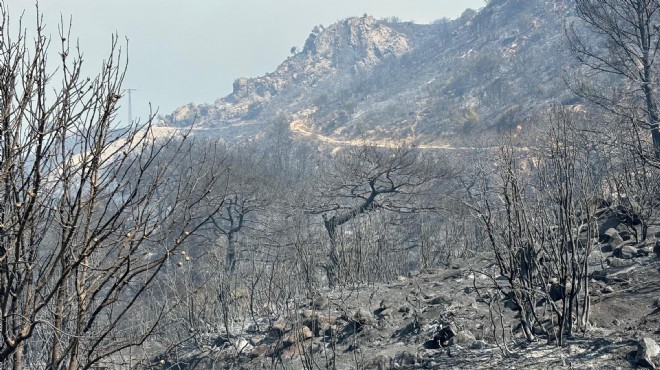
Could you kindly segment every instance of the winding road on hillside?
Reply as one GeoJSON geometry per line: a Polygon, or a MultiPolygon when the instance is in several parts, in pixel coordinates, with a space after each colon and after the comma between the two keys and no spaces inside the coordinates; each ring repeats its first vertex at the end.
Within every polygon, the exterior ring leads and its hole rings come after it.
{"type": "Polygon", "coordinates": [[[410,140],[402,140],[398,141],[390,140],[344,139],[339,139],[311,131],[304,120],[293,120],[289,126],[291,131],[297,134],[322,142],[333,145],[342,146],[362,146],[364,145],[387,148],[394,148],[403,145],[411,145],[420,149],[443,150],[478,150],[482,149],[490,150],[500,148],[498,147],[457,147],[446,144],[411,144],[410,140]]]}

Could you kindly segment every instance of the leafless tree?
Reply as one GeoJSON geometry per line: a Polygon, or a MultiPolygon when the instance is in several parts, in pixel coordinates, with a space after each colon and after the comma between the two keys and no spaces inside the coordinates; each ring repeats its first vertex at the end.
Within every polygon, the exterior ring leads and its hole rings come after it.
{"type": "Polygon", "coordinates": [[[79,49],[70,46],[68,27],[62,26],[57,41],[60,46],[59,59],[54,65],[47,60],[49,43],[39,12],[34,40],[29,40],[22,28],[13,37],[6,8],[0,3],[0,333],[0,367],[17,370],[27,368],[88,369],[129,348],[140,345],[157,328],[159,316],[138,322],[133,320],[143,295],[175,251],[222,207],[222,202],[209,199],[208,193],[222,169],[222,163],[217,163],[211,147],[204,158],[192,158],[190,140],[157,140],[150,120],[141,126],[120,127],[113,123],[122,97],[121,85],[126,68],[115,36],[98,75],[88,78],[82,73],[83,59],[79,49]],[[169,154],[163,159],[165,147],[169,154]],[[203,169],[196,165],[205,162],[203,169]]]}
{"type": "Polygon", "coordinates": [[[630,136],[636,138],[637,149],[641,155],[655,163],[660,159],[660,111],[658,107],[657,65],[656,61],[660,47],[660,33],[657,26],[660,21],[660,3],[656,0],[576,0],[577,15],[581,23],[571,25],[567,31],[570,46],[575,56],[588,70],[589,82],[576,87],[578,93],[610,112],[622,118],[623,123],[632,123],[630,136]],[[650,133],[652,145],[651,154],[645,147],[645,134],[650,133]],[[644,132],[640,135],[635,131],[641,128],[644,132]]]}
{"type": "Polygon", "coordinates": [[[344,149],[337,154],[323,181],[328,184],[323,190],[320,200],[321,204],[313,212],[323,214],[324,227],[330,240],[329,262],[324,266],[331,286],[339,284],[341,279],[340,246],[338,239],[341,226],[363,214],[379,210],[403,213],[411,213],[426,209],[438,209],[438,202],[441,198],[442,191],[446,191],[438,183],[447,184],[453,173],[451,167],[440,157],[426,154],[412,147],[382,148],[367,145],[344,149]]]}
{"type": "Polygon", "coordinates": [[[603,194],[602,182],[594,175],[592,154],[579,130],[574,129],[571,113],[558,109],[548,120],[548,131],[542,135],[547,144],[536,148],[537,152],[523,153],[509,145],[503,145],[495,173],[484,173],[481,177],[481,194],[474,209],[485,227],[485,232],[494,254],[499,274],[504,278],[504,282],[487,273],[498,293],[506,296],[520,313],[520,326],[527,340],[534,341],[539,332],[560,345],[578,329],[583,331],[587,329],[590,303],[587,264],[589,254],[597,243],[598,231],[597,204],[592,200],[603,194]],[[538,308],[542,303],[555,315],[549,328],[538,308]]]}

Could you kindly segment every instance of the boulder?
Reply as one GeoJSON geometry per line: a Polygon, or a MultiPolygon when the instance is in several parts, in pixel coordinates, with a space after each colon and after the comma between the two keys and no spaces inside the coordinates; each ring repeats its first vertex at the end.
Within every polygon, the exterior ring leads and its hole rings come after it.
{"type": "Polygon", "coordinates": [[[472,333],[468,331],[460,331],[448,341],[448,345],[465,344],[471,344],[476,341],[474,340],[476,339],[472,333]]]}
{"type": "Polygon", "coordinates": [[[431,298],[428,302],[429,305],[448,305],[450,304],[450,300],[442,296],[438,296],[431,298]]]}
{"type": "Polygon", "coordinates": [[[306,326],[302,326],[298,331],[301,338],[306,339],[312,338],[314,336],[310,328],[306,326]]]}
{"type": "Polygon", "coordinates": [[[654,252],[656,256],[660,258],[660,240],[658,241],[656,241],[656,243],[654,247],[653,252],[654,252]]]}
{"type": "Polygon", "coordinates": [[[450,357],[456,357],[460,355],[460,347],[456,346],[452,346],[448,348],[447,352],[447,356],[450,357]]]}
{"type": "Polygon", "coordinates": [[[624,240],[626,240],[630,239],[631,235],[630,233],[630,229],[626,224],[622,223],[618,225],[614,228],[618,231],[620,237],[624,240]]]}
{"type": "Polygon", "coordinates": [[[656,363],[660,354],[660,347],[653,339],[649,338],[644,338],[639,341],[637,351],[635,358],[635,361],[638,365],[648,367],[652,369],[656,369],[656,363]]]}
{"type": "Polygon", "coordinates": [[[247,326],[246,331],[248,333],[255,334],[263,331],[268,325],[268,321],[266,320],[257,319],[256,321],[252,323],[247,326]]]}
{"type": "Polygon", "coordinates": [[[647,245],[639,246],[638,247],[638,256],[643,256],[645,257],[653,254],[654,245],[650,244],[645,244],[647,245]]]}
{"type": "Polygon", "coordinates": [[[350,321],[357,323],[361,326],[372,326],[376,324],[376,320],[373,314],[368,310],[364,308],[359,308],[354,312],[350,321]]]}
{"type": "Polygon", "coordinates": [[[419,360],[418,355],[409,351],[404,351],[396,356],[395,361],[401,366],[412,366],[417,364],[419,360]]]}
{"type": "Polygon", "coordinates": [[[279,318],[278,320],[274,321],[271,325],[271,330],[272,330],[280,334],[284,334],[283,333],[288,330],[286,329],[290,326],[287,321],[283,318],[279,318]]]}
{"type": "Polygon", "coordinates": [[[381,354],[373,358],[366,363],[364,369],[367,370],[388,370],[393,368],[393,364],[394,360],[390,357],[386,355],[381,354]]]}
{"type": "Polygon", "coordinates": [[[602,227],[603,227],[599,233],[599,241],[603,243],[608,243],[615,237],[619,237],[618,232],[618,230],[614,227],[618,226],[619,222],[614,223],[606,223],[601,226],[602,227]],[[609,226],[608,228],[604,228],[605,226],[609,226]]]}
{"type": "Polygon", "coordinates": [[[441,328],[435,335],[433,339],[443,346],[449,346],[449,341],[459,333],[459,331],[454,324],[450,324],[441,328]]]}
{"type": "Polygon", "coordinates": [[[613,252],[613,249],[611,245],[609,244],[602,244],[600,247],[601,252],[605,253],[609,253],[613,252]]]}
{"type": "Polygon", "coordinates": [[[476,340],[471,344],[470,348],[475,350],[479,350],[488,348],[488,343],[487,343],[483,340],[476,340]]]}
{"type": "Polygon", "coordinates": [[[280,350],[279,352],[279,356],[283,359],[290,360],[297,358],[301,355],[301,345],[288,345],[280,350]]]}
{"type": "Polygon", "coordinates": [[[386,309],[379,310],[378,315],[379,317],[386,318],[392,318],[393,316],[393,310],[390,308],[384,308],[386,309]]]}
{"type": "Polygon", "coordinates": [[[256,347],[265,339],[266,339],[266,335],[261,334],[259,335],[255,335],[249,338],[251,344],[256,347]]]}
{"type": "Polygon", "coordinates": [[[318,314],[304,321],[304,325],[311,329],[317,336],[321,336],[326,335],[328,331],[335,322],[336,321],[327,315],[318,314]]]}
{"type": "Polygon", "coordinates": [[[609,242],[609,244],[611,247],[611,248],[615,250],[620,247],[626,244],[628,242],[625,240],[617,233],[618,234],[615,234],[609,242]]]}
{"type": "Polygon", "coordinates": [[[254,348],[250,343],[249,341],[243,338],[238,338],[234,339],[231,339],[230,341],[232,345],[236,350],[237,352],[242,353],[250,353],[254,348]]]}
{"type": "Polygon", "coordinates": [[[293,330],[287,334],[283,340],[283,344],[293,344],[298,342],[304,340],[311,338],[314,336],[310,328],[306,326],[300,326],[297,330],[293,330]]]}
{"type": "Polygon", "coordinates": [[[312,300],[312,304],[313,308],[319,310],[323,310],[327,308],[329,303],[329,301],[328,297],[320,295],[318,295],[312,300]]]}
{"type": "MultiPolygon", "coordinates": [[[[625,259],[613,257],[609,257],[606,261],[610,267],[617,268],[623,268],[631,266],[635,264],[635,262],[631,259],[625,259]]],[[[602,271],[605,273],[608,271],[604,270],[602,271]]]]}
{"type": "Polygon", "coordinates": [[[258,358],[267,356],[271,351],[271,347],[269,345],[265,344],[261,344],[257,346],[250,352],[250,357],[254,358],[258,358]]]}
{"type": "Polygon", "coordinates": [[[637,248],[631,245],[622,245],[614,250],[613,255],[615,257],[622,259],[631,259],[637,256],[638,256],[638,252],[637,248]]]}

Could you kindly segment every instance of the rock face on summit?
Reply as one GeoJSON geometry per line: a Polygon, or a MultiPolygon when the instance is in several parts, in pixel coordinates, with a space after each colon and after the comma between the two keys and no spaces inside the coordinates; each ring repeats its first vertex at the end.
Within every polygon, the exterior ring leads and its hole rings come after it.
{"type": "Polygon", "coordinates": [[[309,36],[302,51],[288,58],[273,72],[258,78],[239,78],[234,81],[232,93],[210,105],[188,105],[181,107],[167,117],[166,122],[171,125],[182,126],[189,125],[195,117],[199,117],[203,126],[216,127],[233,123],[257,120],[265,115],[264,109],[270,112],[274,109],[268,109],[271,102],[276,106],[286,105],[288,99],[295,97],[297,91],[313,90],[315,86],[325,85],[337,78],[343,78],[369,70],[386,58],[395,58],[409,51],[414,43],[407,35],[385,25],[374,18],[370,16],[346,19],[327,28],[316,27],[309,36]],[[282,92],[283,96],[276,102],[272,101],[282,92]]]}
{"type": "Polygon", "coordinates": [[[407,36],[384,24],[370,16],[358,18],[350,18],[331,26],[324,32],[310,34],[302,53],[309,58],[311,62],[329,61],[331,66],[337,71],[366,71],[378,64],[386,57],[397,57],[409,51],[412,45],[407,36]]]}
{"type": "Polygon", "coordinates": [[[469,10],[456,20],[440,20],[426,25],[377,19],[367,16],[346,19],[327,27],[318,26],[314,28],[301,49],[282,62],[276,70],[261,77],[236,79],[231,94],[210,104],[188,104],[162,119],[164,125],[187,126],[194,122],[196,127],[218,131],[220,136],[230,140],[258,135],[281,113],[292,120],[303,122],[306,131],[339,140],[359,138],[405,140],[420,144],[441,141],[449,143],[483,133],[524,128],[545,114],[549,102],[580,107],[565,83],[566,71],[575,63],[567,51],[562,30],[572,17],[570,2],[555,0],[500,0],[491,2],[478,12],[469,10]]]}

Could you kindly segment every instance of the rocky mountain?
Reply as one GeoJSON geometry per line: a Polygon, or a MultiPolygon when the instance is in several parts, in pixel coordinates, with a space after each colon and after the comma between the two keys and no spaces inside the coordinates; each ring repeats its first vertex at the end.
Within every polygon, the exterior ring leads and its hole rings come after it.
{"type": "Polygon", "coordinates": [[[280,113],[288,115],[294,131],[319,138],[339,142],[358,139],[377,140],[406,140],[419,144],[456,145],[469,136],[514,128],[519,130],[533,123],[552,103],[577,104],[563,79],[565,71],[575,64],[566,47],[563,32],[565,23],[570,21],[572,0],[492,0],[481,11],[467,10],[456,20],[442,19],[427,25],[381,20],[368,16],[347,19],[326,27],[314,27],[303,48],[288,58],[274,71],[258,78],[238,78],[234,83],[232,93],[210,104],[187,105],[164,117],[162,123],[169,126],[188,126],[195,122],[195,127],[232,141],[257,135],[280,113]]]}

